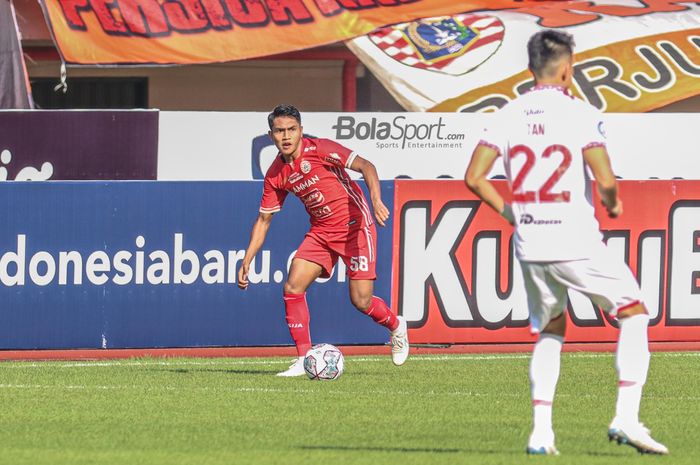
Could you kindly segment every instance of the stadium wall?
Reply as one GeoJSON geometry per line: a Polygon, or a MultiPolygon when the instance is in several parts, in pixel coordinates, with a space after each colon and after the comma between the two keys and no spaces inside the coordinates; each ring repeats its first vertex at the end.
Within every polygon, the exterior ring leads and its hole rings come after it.
{"type": "MultiPolygon", "coordinates": [[[[262,112],[172,112],[152,110],[142,111],[0,111],[0,180],[143,180],[196,181],[261,179],[276,153],[267,133],[267,114],[262,112]]],[[[492,115],[449,113],[321,113],[309,112],[302,115],[305,134],[333,139],[351,148],[374,162],[382,179],[462,179],[469,156],[492,115]]],[[[700,126],[700,113],[683,114],[605,114],[599,129],[606,135],[616,174],[623,179],[700,179],[700,166],[697,162],[696,128],[700,126]]],[[[498,163],[491,175],[495,178],[504,177],[503,168],[498,163]]]]}
{"type": "MultiPolygon", "coordinates": [[[[308,228],[308,218],[299,201],[290,201],[275,218],[264,247],[251,265],[250,288],[243,292],[235,285],[237,265],[242,258],[258,208],[263,184],[259,181],[215,182],[59,182],[0,182],[0,206],[5,213],[0,234],[0,349],[129,348],[286,345],[292,343],[285,323],[282,289],[290,258],[308,228]]],[[[343,266],[339,266],[329,280],[322,280],[307,294],[312,313],[311,330],[315,340],[346,344],[382,344],[388,341],[388,333],[350,305],[343,266]]],[[[391,221],[386,228],[380,228],[379,237],[377,294],[389,300],[391,280],[391,221]]],[[[392,208],[393,182],[381,183],[387,207],[392,208]]]]}
{"type": "MultiPolygon", "coordinates": [[[[275,152],[265,133],[265,113],[69,112],[0,112],[0,179],[55,181],[0,183],[0,194],[6,217],[0,232],[1,349],[184,347],[284,345],[290,343],[280,296],[289,258],[308,227],[307,216],[297,201],[291,199],[275,219],[264,250],[256,259],[251,288],[243,293],[235,287],[235,268],[245,249],[260,197],[260,179],[275,152]],[[107,181],[65,182],[70,179],[107,181]]],[[[485,115],[435,114],[304,114],[305,133],[337,139],[378,164],[385,203],[393,206],[393,223],[379,230],[379,278],[376,291],[408,318],[415,343],[484,343],[531,342],[519,268],[512,256],[511,231],[501,219],[479,204],[461,181],[435,178],[461,178],[471,149],[483,127],[485,115]]],[[[606,115],[614,169],[631,180],[620,181],[626,214],[614,221],[597,212],[610,247],[628,262],[639,279],[652,317],[651,341],[700,341],[700,203],[700,183],[672,178],[700,179],[692,127],[698,127],[700,115],[606,115]]],[[[314,339],[340,344],[384,344],[388,335],[350,307],[342,265],[330,280],[313,287],[309,294],[314,339]]],[[[616,340],[615,324],[578,293],[570,293],[570,341],[607,342],[616,340]]]]}
{"type": "Polygon", "coordinates": [[[154,110],[134,111],[35,111],[0,111],[0,181],[10,180],[25,181],[67,180],[155,180],[157,175],[159,112],[154,110]]]}
{"type": "MultiPolygon", "coordinates": [[[[497,343],[534,342],[534,337],[529,334],[527,304],[520,268],[514,256],[511,226],[470,193],[461,181],[398,181],[395,186],[393,280],[393,302],[395,310],[406,316],[414,343],[497,343]]],[[[640,282],[644,300],[651,317],[649,336],[652,342],[700,341],[700,193],[700,182],[678,181],[620,181],[620,195],[624,202],[624,214],[618,219],[609,219],[598,197],[594,199],[596,214],[610,249],[628,263],[640,282]]],[[[576,291],[569,291],[567,342],[612,342],[617,340],[616,322],[608,317],[586,297],[576,291]]],[[[507,196],[506,181],[495,181],[499,190],[507,196]]]]}
{"type": "MultiPolygon", "coordinates": [[[[471,152],[480,139],[485,125],[489,123],[491,114],[458,113],[325,113],[303,112],[303,127],[306,134],[333,139],[371,160],[375,164],[381,179],[462,179],[471,152]]],[[[262,112],[161,112],[159,121],[158,180],[241,180],[260,179],[277,153],[267,134],[267,114],[262,112]]],[[[700,165],[698,159],[697,129],[700,125],[700,114],[685,114],[602,114],[599,129],[606,137],[616,174],[623,179],[637,180],[656,179],[700,179],[700,165]]],[[[505,175],[499,162],[490,175],[497,178],[505,175]]]]}

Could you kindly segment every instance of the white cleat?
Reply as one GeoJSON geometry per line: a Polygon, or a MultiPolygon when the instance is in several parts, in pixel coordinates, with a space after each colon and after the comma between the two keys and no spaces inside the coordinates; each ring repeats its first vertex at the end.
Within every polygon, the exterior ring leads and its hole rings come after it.
{"type": "Polygon", "coordinates": [[[554,445],[549,445],[545,446],[528,446],[525,452],[529,455],[550,455],[557,456],[561,454],[559,452],[554,445]]]}
{"type": "Polygon", "coordinates": [[[405,318],[402,316],[398,316],[399,324],[395,330],[391,332],[392,360],[395,365],[399,366],[405,363],[409,355],[410,348],[408,339],[407,328],[407,324],[405,318]]]}
{"type": "Polygon", "coordinates": [[[613,420],[608,430],[608,437],[610,441],[615,441],[620,445],[628,445],[634,448],[641,454],[648,454],[665,455],[669,454],[668,448],[662,444],[654,440],[650,435],[650,430],[645,427],[642,423],[634,423],[627,425],[621,423],[613,420]]]}
{"type": "Polygon", "coordinates": [[[304,357],[297,357],[287,370],[276,374],[276,376],[283,377],[294,377],[301,376],[306,374],[304,368],[304,357]]]}
{"type": "Polygon", "coordinates": [[[554,444],[554,434],[552,430],[544,433],[537,433],[533,432],[530,436],[526,452],[529,455],[552,455],[557,456],[559,453],[554,444]]]}

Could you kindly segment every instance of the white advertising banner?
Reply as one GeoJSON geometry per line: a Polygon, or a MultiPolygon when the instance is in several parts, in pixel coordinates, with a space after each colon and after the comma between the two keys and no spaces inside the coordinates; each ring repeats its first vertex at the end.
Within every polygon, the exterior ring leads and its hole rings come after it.
{"type": "Polygon", "coordinates": [[[512,8],[488,6],[478,10],[465,8],[462,14],[422,19],[380,28],[365,36],[348,41],[347,45],[407,111],[435,111],[484,112],[499,108],[529,88],[531,79],[527,64],[526,43],[531,36],[542,29],[553,28],[571,33],[575,40],[574,92],[598,108],[613,112],[645,112],[700,93],[700,3],[687,1],[597,0],[524,3],[512,8]]]}
{"type": "MultiPolygon", "coordinates": [[[[467,158],[480,136],[482,122],[454,113],[439,114],[429,113],[303,113],[302,118],[304,133],[311,136],[332,139],[356,152],[374,163],[382,179],[406,178],[425,179],[462,176],[467,158]]],[[[267,113],[169,112],[160,112],[158,179],[181,180],[228,179],[261,179],[278,152],[268,136],[267,113]]]]}
{"type": "MultiPolygon", "coordinates": [[[[304,113],[302,124],[306,135],[332,139],[353,150],[374,163],[381,179],[409,178],[414,179],[462,178],[470,156],[491,114],[443,113],[304,113]]],[[[267,133],[267,112],[159,112],[158,180],[242,180],[261,179],[277,152],[267,133]]],[[[700,114],[604,114],[609,151],[616,174],[623,179],[700,179],[700,114]]],[[[497,162],[491,177],[502,177],[504,173],[501,164],[497,162]]]]}

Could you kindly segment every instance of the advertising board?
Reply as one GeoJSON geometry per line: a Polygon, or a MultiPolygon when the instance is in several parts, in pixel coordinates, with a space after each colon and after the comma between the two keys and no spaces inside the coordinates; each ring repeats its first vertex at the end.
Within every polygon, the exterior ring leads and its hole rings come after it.
{"type": "MultiPolygon", "coordinates": [[[[236,287],[238,263],[243,257],[258,210],[262,182],[133,182],[26,182],[0,183],[0,205],[6,213],[0,233],[0,319],[0,349],[185,347],[286,345],[292,343],[285,320],[282,290],[290,259],[308,227],[308,216],[298,200],[290,199],[274,219],[266,241],[251,266],[249,290],[241,291],[236,287]]],[[[337,344],[386,343],[389,333],[353,307],[349,300],[344,266],[337,266],[332,277],[310,287],[307,297],[311,311],[312,340],[337,344]]],[[[386,228],[378,228],[378,276],[375,293],[389,300],[391,280],[391,221],[386,228]]],[[[392,209],[393,183],[383,183],[384,202],[392,209]]]]}
{"type": "MultiPolygon", "coordinates": [[[[396,184],[394,246],[394,307],[407,318],[413,343],[469,343],[533,342],[528,326],[528,312],[521,272],[512,247],[512,227],[480,201],[459,181],[409,181],[397,180],[396,184]]],[[[620,193],[626,212],[618,219],[609,219],[596,197],[597,215],[609,248],[629,265],[638,279],[651,319],[649,335],[651,341],[696,341],[700,339],[700,202],[700,184],[692,181],[620,181],[620,193]]],[[[582,294],[572,291],[569,295],[567,340],[581,342],[611,342],[617,339],[616,322],[605,315],[582,294]]],[[[505,195],[507,188],[506,181],[496,181],[498,188],[505,195]]]]}
{"type": "Polygon", "coordinates": [[[34,181],[57,180],[155,180],[157,173],[158,111],[54,111],[34,110],[30,111],[0,111],[0,180],[34,181]]]}

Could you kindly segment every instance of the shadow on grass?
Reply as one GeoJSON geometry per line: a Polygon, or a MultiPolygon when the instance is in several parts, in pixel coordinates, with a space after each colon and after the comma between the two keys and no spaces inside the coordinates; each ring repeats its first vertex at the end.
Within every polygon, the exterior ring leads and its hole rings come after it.
{"type": "MultiPolygon", "coordinates": [[[[591,451],[586,452],[580,452],[580,456],[581,455],[596,457],[609,457],[624,458],[625,454],[617,452],[611,452],[591,451]]],[[[630,457],[634,457],[634,458],[638,457],[643,454],[633,453],[635,454],[630,454],[630,457]]]]}
{"type": "MultiPolygon", "coordinates": [[[[439,448],[401,447],[389,447],[345,446],[339,445],[333,446],[297,446],[298,449],[309,450],[346,451],[383,452],[418,453],[445,454],[455,454],[459,453],[493,455],[515,455],[524,457],[528,457],[524,450],[520,451],[494,450],[485,450],[454,448],[439,448]]],[[[621,455],[611,452],[589,451],[591,452],[581,452],[574,454],[570,456],[579,455],[597,457],[621,457],[621,455]]]]}
{"type": "MultiPolygon", "coordinates": [[[[501,455],[509,453],[502,450],[497,451],[493,450],[481,450],[454,448],[438,448],[402,447],[379,447],[357,446],[344,446],[340,445],[332,446],[308,446],[304,445],[296,447],[305,450],[323,450],[346,451],[383,452],[419,453],[444,454],[470,453],[473,454],[496,454],[501,455]]],[[[510,453],[515,455],[515,452],[510,453]]]]}
{"type": "Polygon", "coordinates": [[[162,368],[157,369],[151,369],[148,371],[157,371],[181,374],[208,373],[219,373],[241,375],[274,375],[281,370],[256,370],[232,368],[228,369],[190,369],[178,368],[174,369],[162,368]]]}

